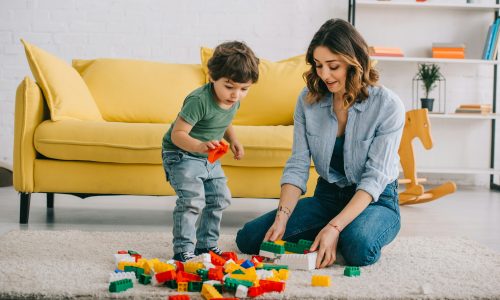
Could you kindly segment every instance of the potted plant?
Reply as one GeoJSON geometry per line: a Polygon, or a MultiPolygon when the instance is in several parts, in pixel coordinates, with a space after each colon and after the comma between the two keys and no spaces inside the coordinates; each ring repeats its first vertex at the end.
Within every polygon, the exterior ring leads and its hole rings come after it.
{"type": "Polygon", "coordinates": [[[417,76],[417,80],[421,80],[423,84],[423,88],[425,93],[425,98],[421,98],[421,107],[426,108],[431,112],[433,109],[434,98],[429,98],[429,93],[436,87],[436,83],[441,77],[439,66],[435,64],[419,64],[418,69],[417,76]]]}

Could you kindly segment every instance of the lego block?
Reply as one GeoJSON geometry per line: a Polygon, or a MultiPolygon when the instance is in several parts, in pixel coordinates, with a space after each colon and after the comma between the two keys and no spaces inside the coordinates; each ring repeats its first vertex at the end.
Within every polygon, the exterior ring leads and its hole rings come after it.
{"type": "Polygon", "coordinates": [[[234,252],[223,252],[221,256],[221,257],[227,261],[229,260],[233,260],[234,261],[238,260],[237,254],[234,252]]]}
{"type": "Polygon", "coordinates": [[[197,274],[197,270],[205,268],[202,262],[193,262],[189,261],[191,262],[185,262],[184,265],[184,271],[189,273],[196,274],[197,274]]]}
{"type": "Polygon", "coordinates": [[[201,281],[207,281],[208,279],[208,270],[204,269],[199,269],[198,271],[197,269],[197,274],[201,277],[201,281]]]}
{"type": "Polygon", "coordinates": [[[289,276],[289,270],[285,269],[280,269],[278,272],[278,277],[282,280],[286,280],[284,281],[288,280],[289,276]]]}
{"type": "Polygon", "coordinates": [[[112,282],[124,279],[130,279],[133,281],[136,279],[135,274],[134,272],[122,272],[118,273],[112,272],[114,273],[110,273],[109,282],[112,282]]]}
{"type": "Polygon", "coordinates": [[[168,287],[172,289],[177,289],[177,281],[173,280],[168,280],[170,281],[166,281],[165,284],[168,287]]]}
{"type": "MultiPolygon", "coordinates": [[[[276,254],[284,254],[285,250],[285,249],[284,245],[280,245],[273,242],[267,241],[266,241],[262,243],[260,249],[261,251],[270,252],[276,254]]],[[[259,255],[264,256],[264,255],[259,254],[259,255]]]]}
{"type": "Polygon", "coordinates": [[[109,292],[113,292],[112,293],[125,291],[128,289],[133,287],[133,285],[132,280],[128,279],[123,279],[121,280],[115,281],[110,283],[109,288],[109,292]]]}
{"type": "Polygon", "coordinates": [[[180,292],[187,292],[188,290],[188,283],[186,282],[178,282],[177,285],[177,291],[180,292]]]}
{"type": "Polygon", "coordinates": [[[210,251],[211,261],[215,266],[224,266],[224,265],[226,262],[226,260],[220,256],[216,254],[212,251],[210,251]]]}
{"type": "Polygon", "coordinates": [[[224,283],[229,285],[234,284],[236,288],[237,285],[243,285],[249,287],[253,286],[253,282],[251,281],[244,280],[240,280],[228,277],[228,278],[225,279],[224,283]]]}
{"type": "Polygon", "coordinates": [[[190,297],[187,295],[169,295],[168,300],[190,300],[190,297]]]}
{"type": "Polygon", "coordinates": [[[208,270],[208,279],[213,280],[222,280],[224,275],[222,267],[215,267],[217,268],[212,268],[208,270]]]}
{"type": "Polygon", "coordinates": [[[246,298],[248,293],[248,287],[247,287],[243,285],[238,285],[236,291],[235,296],[239,298],[246,298]]]}
{"type": "Polygon", "coordinates": [[[330,276],[324,275],[313,275],[311,281],[311,285],[314,286],[327,287],[331,285],[331,280],[330,276]]]}
{"type": "Polygon", "coordinates": [[[254,266],[254,265],[251,261],[247,260],[246,260],[241,264],[240,265],[240,266],[246,269],[254,266]]]}
{"type": "Polygon", "coordinates": [[[201,294],[204,299],[209,300],[216,298],[222,298],[222,296],[214,287],[214,286],[207,284],[203,284],[201,294]]]}
{"type": "Polygon", "coordinates": [[[182,271],[178,271],[180,272],[177,272],[177,282],[182,282],[197,281],[201,281],[201,277],[198,275],[193,274],[182,271]]]}
{"type": "Polygon", "coordinates": [[[263,264],[263,269],[268,270],[273,270],[288,269],[288,267],[287,265],[271,264],[263,264]]]}
{"type": "Polygon", "coordinates": [[[317,252],[313,252],[305,254],[285,254],[275,261],[276,264],[288,265],[288,269],[303,270],[311,270],[315,269],[315,267],[317,256],[317,252]]]}
{"type": "Polygon", "coordinates": [[[151,280],[152,276],[150,275],[145,274],[141,274],[138,281],[139,281],[139,283],[146,285],[151,283],[151,280]]]}
{"type": "Polygon", "coordinates": [[[259,280],[259,284],[264,292],[283,292],[285,288],[285,283],[283,282],[268,280],[259,280]]]}
{"type": "Polygon", "coordinates": [[[199,281],[190,281],[192,282],[188,282],[188,291],[191,292],[200,292],[202,288],[203,282],[199,281]]]}
{"type": "Polygon", "coordinates": [[[360,276],[361,272],[359,267],[353,266],[346,266],[344,270],[344,275],[349,277],[353,277],[360,276]]]}
{"type": "Polygon", "coordinates": [[[262,295],[264,293],[263,289],[259,286],[253,286],[248,289],[248,294],[246,294],[250,297],[256,297],[262,295]]]}
{"type": "Polygon", "coordinates": [[[124,261],[131,262],[135,262],[135,258],[131,256],[127,253],[128,254],[114,254],[115,265],[118,265],[119,262],[124,261]]]}
{"type": "Polygon", "coordinates": [[[223,141],[219,141],[219,146],[214,149],[209,151],[208,156],[208,161],[211,163],[213,163],[218,159],[228,152],[229,146],[228,144],[223,141]]]}
{"type": "Polygon", "coordinates": [[[173,280],[176,280],[177,275],[175,271],[172,270],[164,272],[155,274],[155,278],[158,283],[162,283],[173,280]]]}

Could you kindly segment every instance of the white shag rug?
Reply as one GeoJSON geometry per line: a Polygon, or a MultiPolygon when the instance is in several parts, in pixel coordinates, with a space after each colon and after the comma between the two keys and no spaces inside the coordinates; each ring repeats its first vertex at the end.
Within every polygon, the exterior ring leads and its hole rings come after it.
{"type": "MultiPolygon", "coordinates": [[[[336,265],[326,269],[310,271],[292,271],[284,293],[265,294],[256,299],[500,299],[500,254],[471,240],[415,237],[400,237],[384,249],[382,257],[375,265],[361,268],[361,276],[357,278],[343,277],[343,266],[336,265]],[[326,274],[331,276],[331,287],[311,287],[311,274],[326,274]]],[[[108,292],[108,276],[114,269],[113,253],[121,249],[128,249],[137,251],[147,258],[171,258],[171,233],[128,232],[37,231],[12,231],[0,236],[0,299],[117,299],[167,299],[168,295],[176,292],[166,287],[156,287],[138,284],[124,293],[112,294],[108,292]]],[[[234,236],[221,236],[220,245],[226,251],[235,250],[234,236]]],[[[202,299],[199,293],[190,293],[191,299],[202,299]]]]}

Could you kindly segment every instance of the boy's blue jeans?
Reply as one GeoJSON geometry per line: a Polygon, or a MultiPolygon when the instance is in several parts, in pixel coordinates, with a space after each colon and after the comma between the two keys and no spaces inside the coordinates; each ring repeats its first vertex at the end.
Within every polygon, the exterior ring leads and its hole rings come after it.
{"type": "Polygon", "coordinates": [[[163,164],[167,178],[178,197],[173,214],[173,239],[174,253],[189,251],[194,251],[195,246],[194,242],[196,233],[196,248],[204,248],[215,247],[219,238],[220,224],[223,210],[229,206],[231,197],[226,178],[219,161],[212,164],[207,159],[193,156],[183,151],[168,151],[162,150],[163,164]],[[201,217],[197,230],[195,226],[201,213],[201,217]]]}
{"type": "MultiPolygon", "coordinates": [[[[392,183],[388,184],[377,202],[372,203],[340,233],[337,252],[341,254],[347,265],[356,266],[363,266],[375,263],[380,257],[382,247],[390,243],[396,236],[400,229],[400,216],[397,189],[398,185],[397,180],[392,183]]],[[[314,240],[321,229],[346,206],[356,191],[356,185],[340,188],[335,183],[330,184],[320,177],[315,190],[314,196],[300,200],[288,220],[283,240],[295,242],[301,239],[314,240]]],[[[275,220],[276,210],[273,210],[245,224],[243,228],[238,231],[236,239],[237,246],[243,253],[252,254],[257,254],[266,233],[275,220]]]]}

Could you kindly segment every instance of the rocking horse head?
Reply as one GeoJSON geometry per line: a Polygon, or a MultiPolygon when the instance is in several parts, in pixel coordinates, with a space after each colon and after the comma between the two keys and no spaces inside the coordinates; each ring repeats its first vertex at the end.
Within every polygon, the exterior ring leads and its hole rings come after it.
{"type": "Polygon", "coordinates": [[[431,128],[427,109],[417,109],[417,110],[406,111],[406,120],[404,129],[403,134],[408,136],[410,141],[411,140],[416,137],[419,138],[425,149],[431,149],[433,144],[431,134],[431,128]]]}

